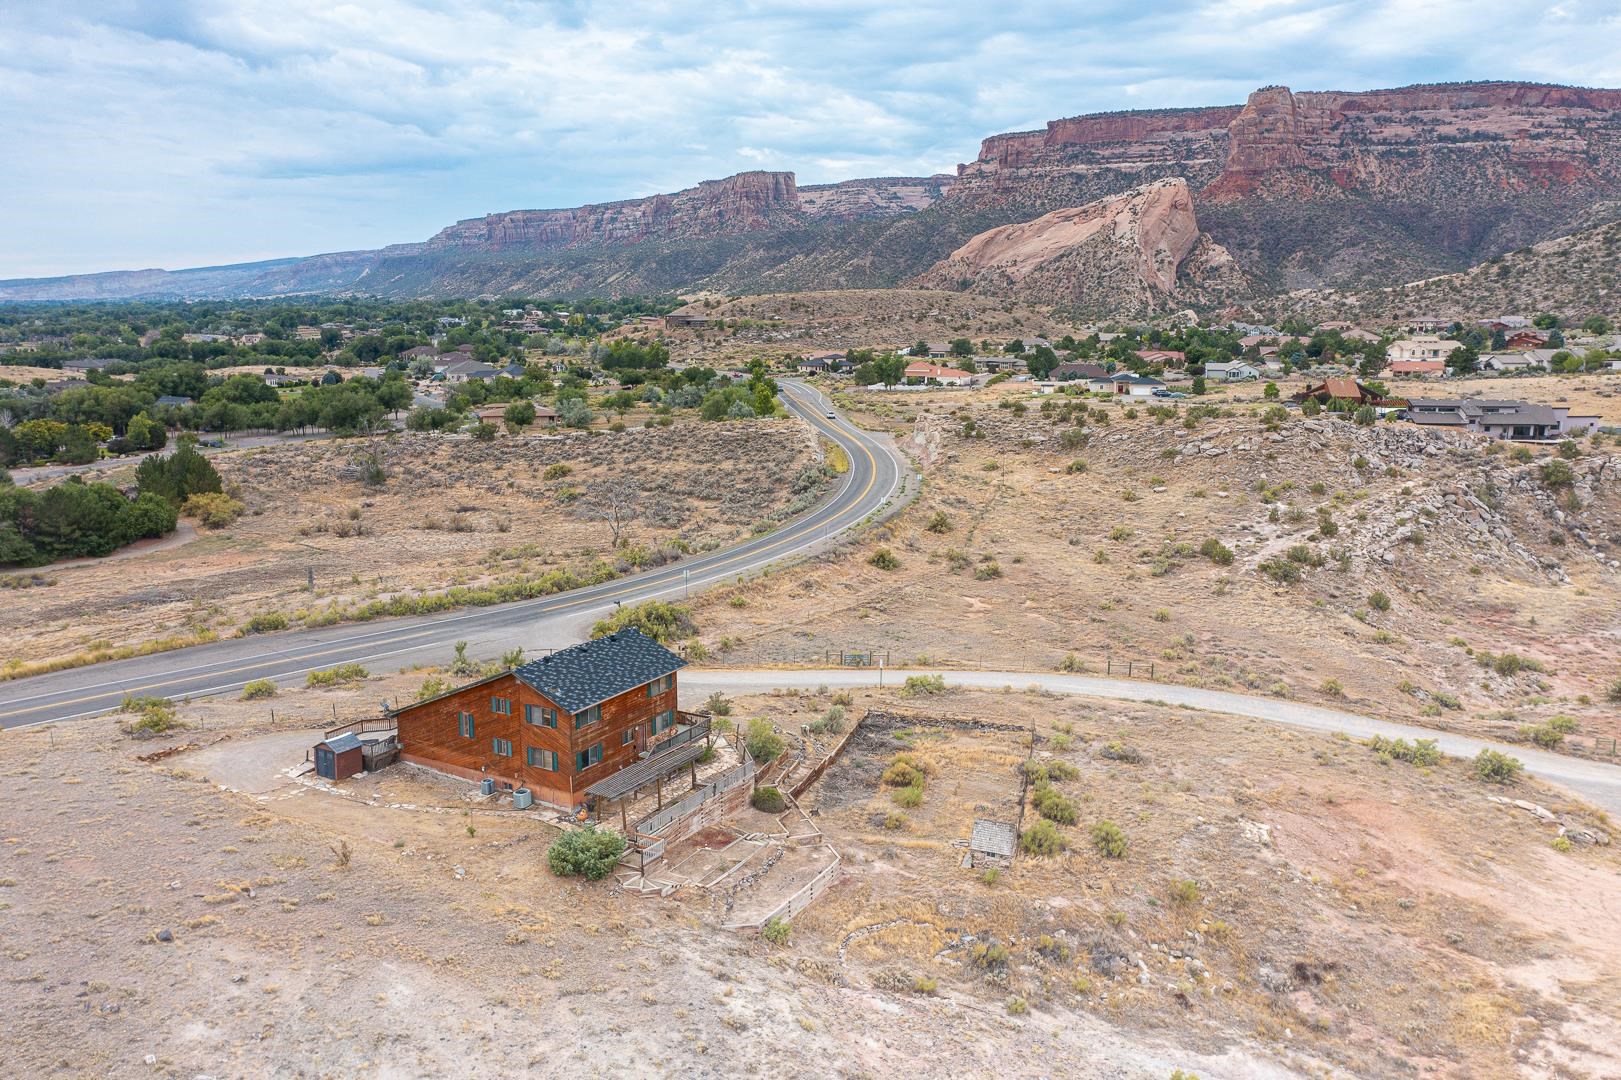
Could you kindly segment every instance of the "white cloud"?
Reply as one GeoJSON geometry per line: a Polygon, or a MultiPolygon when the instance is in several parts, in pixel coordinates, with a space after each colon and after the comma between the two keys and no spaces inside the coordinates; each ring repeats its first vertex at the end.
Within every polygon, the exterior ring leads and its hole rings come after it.
{"type": "Polygon", "coordinates": [[[65,0],[0,8],[0,99],[11,169],[0,203],[0,276],[158,265],[176,266],[356,247],[420,238],[455,219],[508,208],[569,205],[669,190],[750,167],[794,168],[803,183],[938,170],[972,157],[982,137],[1088,111],[1236,102],[1261,83],[1338,90],[1466,78],[1525,78],[1598,84],[1621,82],[1617,12],[1593,0],[1563,0],[1553,13],[1525,0],[1175,0],[1171,3],[996,4],[759,0],[727,7],[639,0],[542,4],[503,0],[65,0]]]}

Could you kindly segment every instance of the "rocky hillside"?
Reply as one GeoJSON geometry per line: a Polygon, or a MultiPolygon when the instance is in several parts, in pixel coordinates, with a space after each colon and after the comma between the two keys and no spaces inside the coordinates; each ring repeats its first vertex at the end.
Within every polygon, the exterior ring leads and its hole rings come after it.
{"type": "Polygon", "coordinates": [[[1187,182],[1179,178],[1156,181],[1115,196],[1052,212],[1027,222],[991,229],[976,236],[917,279],[923,286],[1011,296],[1097,314],[1155,311],[1177,302],[1184,304],[1217,291],[1232,293],[1242,287],[1242,275],[1227,252],[1200,231],[1187,182]]]}
{"type": "Polygon", "coordinates": [[[460,221],[423,243],[281,263],[0,284],[0,300],[147,296],[270,295],[300,291],[354,291],[404,296],[524,292],[562,295],[710,289],[732,292],[888,287],[913,279],[983,232],[1088,204],[1167,178],[1185,182],[1202,226],[1259,288],[1382,287],[1463,270],[1472,264],[1603,221],[1594,213],[1621,198],[1621,91],[1487,81],[1360,92],[1301,92],[1275,86],[1255,91],[1243,105],[1098,114],[1051,121],[1044,130],[995,135],[952,177],[867,179],[800,189],[790,172],[750,172],[665,195],[558,210],[515,211],[460,221]]]}
{"type": "Polygon", "coordinates": [[[1621,222],[1612,222],[1499,255],[1460,273],[1444,275],[1398,286],[1361,291],[1307,290],[1288,295],[1277,307],[1277,311],[1313,316],[1327,312],[1341,313],[1332,317],[1388,323],[1414,316],[1455,316],[1463,319],[1482,313],[1516,311],[1554,311],[1578,322],[1589,315],[1614,313],[1621,298],[1617,269],[1621,254],[1621,222]]]}

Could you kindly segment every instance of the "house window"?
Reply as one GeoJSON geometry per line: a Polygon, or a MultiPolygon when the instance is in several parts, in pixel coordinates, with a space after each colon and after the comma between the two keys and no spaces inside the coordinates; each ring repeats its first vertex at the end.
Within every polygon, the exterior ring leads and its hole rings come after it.
{"type": "Polygon", "coordinates": [[[527,722],[533,725],[551,728],[557,728],[557,712],[555,708],[531,705],[525,705],[525,718],[527,722]]]}
{"type": "Polygon", "coordinates": [[[675,718],[674,710],[664,710],[653,717],[651,723],[651,733],[656,735],[674,726],[675,718]]]}
{"type": "Polygon", "coordinates": [[[511,699],[503,697],[491,697],[491,709],[494,714],[499,715],[511,715],[511,699]]]}
{"type": "Polygon", "coordinates": [[[599,742],[588,748],[577,753],[577,771],[583,771],[600,762],[602,754],[603,743],[599,742]]]}
{"type": "Polygon", "coordinates": [[[600,705],[596,705],[574,714],[575,728],[581,728],[593,724],[600,720],[600,705]]]}
{"type": "Polygon", "coordinates": [[[635,741],[639,725],[632,725],[624,730],[622,733],[621,745],[630,745],[635,741]]]}
{"type": "Polygon", "coordinates": [[[471,713],[467,712],[458,712],[458,718],[459,730],[461,737],[470,739],[474,737],[474,719],[471,713]]]}
{"type": "Polygon", "coordinates": [[[527,761],[529,766],[549,771],[558,771],[558,755],[553,751],[535,747],[529,747],[526,751],[527,761]]]}
{"type": "Polygon", "coordinates": [[[511,757],[513,752],[511,740],[496,738],[492,740],[492,746],[493,752],[496,756],[511,757]]]}
{"type": "Polygon", "coordinates": [[[655,697],[669,690],[672,684],[672,675],[666,675],[647,684],[647,696],[650,698],[655,697]]]}

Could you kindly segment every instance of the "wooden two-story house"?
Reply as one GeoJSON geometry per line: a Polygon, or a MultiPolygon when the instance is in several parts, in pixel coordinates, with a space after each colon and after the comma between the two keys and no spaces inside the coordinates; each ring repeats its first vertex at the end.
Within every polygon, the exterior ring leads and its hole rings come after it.
{"type": "Polygon", "coordinates": [[[493,778],[500,787],[527,788],[536,801],[574,810],[586,800],[585,789],[639,760],[645,751],[668,736],[678,723],[676,673],[687,662],[633,627],[527,662],[509,671],[396,710],[401,760],[474,780],[493,778]]]}

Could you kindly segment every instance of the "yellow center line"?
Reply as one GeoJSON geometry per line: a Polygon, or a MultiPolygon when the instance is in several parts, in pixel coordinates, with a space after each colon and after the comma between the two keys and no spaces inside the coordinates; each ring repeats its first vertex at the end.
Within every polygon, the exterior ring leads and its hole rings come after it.
{"type": "MultiPolygon", "coordinates": [[[[165,680],[53,702],[46,705],[0,712],[1,719],[36,711],[41,708],[70,706],[105,699],[119,699],[133,692],[161,688],[174,680],[165,680]]],[[[665,583],[644,581],[608,592],[549,605],[542,601],[543,614],[555,614],[574,607],[608,601],[615,597],[643,590],[652,585],[665,583]]],[[[717,571],[737,561],[763,555],[779,547],[803,539],[797,535],[789,535],[763,548],[741,553],[704,568],[701,572],[717,571]]],[[[866,485],[851,505],[851,510],[867,497],[876,481],[877,469],[876,458],[859,438],[851,438],[856,446],[867,458],[871,467],[866,485]]],[[[258,661],[219,670],[199,673],[198,678],[215,678],[248,672],[265,666],[267,660],[258,661]]],[[[297,657],[302,660],[353,650],[355,644],[351,642],[329,649],[297,657]]],[[[382,645],[438,633],[438,628],[428,628],[424,632],[375,643],[382,645]]],[[[812,417],[806,417],[813,429],[824,434],[841,434],[836,428],[831,430],[812,417]]],[[[841,511],[829,519],[829,524],[845,514],[841,511]]],[[[668,583],[674,584],[673,576],[668,583]]]]}

